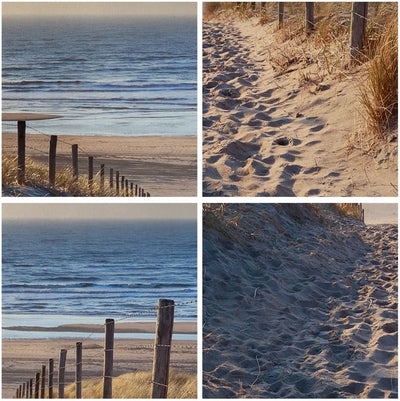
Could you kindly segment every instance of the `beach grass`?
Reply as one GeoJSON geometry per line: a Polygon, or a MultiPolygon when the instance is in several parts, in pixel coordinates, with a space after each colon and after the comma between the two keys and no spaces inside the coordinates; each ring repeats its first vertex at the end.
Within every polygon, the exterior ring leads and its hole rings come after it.
{"type": "MultiPolygon", "coordinates": [[[[147,371],[139,371],[132,373],[127,373],[113,378],[113,390],[112,388],[113,398],[124,399],[145,399],[151,398],[152,384],[152,373],[147,371]]],[[[180,373],[172,371],[170,374],[168,390],[168,398],[181,399],[197,399],[197,376],[194,374],[180,373]]],[[[82,398],[93,399],[102,398],[103,383],[102,379],[82,380],[82,398]]],[[[71,384],[65,388],[65,398],[75,398],[75,384],[71,384]]]]}
{"type": "MultiPolygon", "coordinates": [[[[105,184],[104,188],[101,188],[98,176],[94,177],[93,183],[90,188],[87,177],[81,176],[75,181],[71,169],[67,168],[59,169],[56,174],[55,185],[50,187],[48,179],[48,167],[33,160],[32,158],[26,157],[25,163],[26,165],[26,172],[25,185],[34,188],[40,188],[48,191],[50,194],[62,196],[81,196],[85,197],[90,196],[116,196],[116,192],[109,189],[105,184]]],[[[2,159],[2,182],[3,186],[17,186],[17,157],[13,155],[3,154],[2,159]]]]}

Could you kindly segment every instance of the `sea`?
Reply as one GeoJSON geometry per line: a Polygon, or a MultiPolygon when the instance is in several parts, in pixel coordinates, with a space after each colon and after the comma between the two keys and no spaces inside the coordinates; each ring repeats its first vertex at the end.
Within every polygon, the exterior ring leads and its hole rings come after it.
{"type": "MultiPolygon", "coordinates": [[[[144,321],[155,321],[158,299],[165,298],[175,300],[175,321],[197,321],[197,234],[195,221],[134,220],[130,221],[23,221],[5,220],[3,224],[2,247],[2,285],[3,339],[44,338],[75,338],[78,333],[13,330],[4,329],[13,326],[28,326],[55,327],[62,324],[79,323],[103,324],[107,317],[121,322],[144,321]]],[[[153,334],[130,334],[119,334],[119,338],[153,338],[153,334]]],[[[104,336],[100,333],[92,335],[91,339],[104,336]]]]}
{"type": "MultiPolygon", "coordinates": [[[[197,38],[196,17],[147,17],[125,18],[55,17],[49,18],[3,17],[2,32],[2,96],[3,112],[28,112],[61,115],[62,119],[27,122],[27,133],[124,136],[196,136],[197,86],[197,38]]],[[[16,132],[16,123],[3,123],[3,132],[16,132]]]]}

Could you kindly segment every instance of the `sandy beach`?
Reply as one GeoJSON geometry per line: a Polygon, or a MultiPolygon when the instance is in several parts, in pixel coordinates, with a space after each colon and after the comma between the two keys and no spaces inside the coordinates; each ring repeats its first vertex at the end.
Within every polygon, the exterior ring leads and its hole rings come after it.
{"type": "Polygon", "coordinates": [[[365,124],[359,113],[359,83],[365,81],[365,69],[361,66],[349,71],[344,65],[338,73],[325,72],[325,57],[329,58],[328,69],[335,70],[335,59],[331,59],[334,48],[311,49],[307,46],[308,38],[300,37],[285,42],[276,30],[276,21],[261,26],[257,17],[241,19],[233,14],[216,17],[205,21],[203,27],[203,192],[205,196],[397,196],[397,130],[390,134],[386,143],[374,152],[366,153],[367,141],[363,132],[365,124]]]}
{"type": "MultiPolygon", "coordinates": [[[[94,156],[94,173],[98,172],[101,164],[105,164],[105,173],[108,178],[110,168],[114,168],[114,175],[117,170],[129,180],[137,183],[153,196],[196,196],[197,168],[197,145],[195,137],[119,137],[58,135],[57,152],[57,168],[71,167],[71,144],[78,144],[80,149],[79,158],[79,173],[87,176],[88,156],[94,156]]],[[[26,155],[47,165],[50,140],[49,136],[38,134],[28,134],[26,141],[26,155]]],[[[17,145],[16,133],[3,133],[3,154],[11,153],[16,155],[17,145]]]]}
{"type": "MultiPolygon", "coordinates": [[[[58,361],[60,349],[67,348],[66,379],[67,385],[74,381],[75,341],[83,341],[83,379],[101,378],[104,354],[104,340],[83,339],[80,337],[75,340],[71,339],[27,340],[2,340],[2,368],[3,398],[10,398],[15,395],[15,390],[18,385],[32,377],[42,364],[48,364],[48,359],[53,358],[58,361]]],[[[114,377],[122,374],[139,370],[152,371],[154,341],[145,339],[125,340],[116,339],[114,346],[114,377]]],[[[197,342],[191,341],[173,340],[171,355],[171,370],[196,374],[197,370],[197,342]]],[[[121,323],[116,326],[116,332],[127,332],[129,326],[131,332],[153,332],[154,323],[121,323]]],[[[196,332],[196,323],[182,324],[178,322],[175,326],[175,332],[196,332]]],[[[91,331],[86,325],[80,325],[74,329],[81,331],[96,332],[96,330],[91,331]]]]}
{"type": "Polygon", "coordinates": [[[203,352],[204,384],[203,397],[211,398],[398,398],[398,351],[397,224],[365,225],[359,221],[339,216],[326,206],[317,207],[299,204],[241,205],[226,205],[212,204],[206,209],[204,235],[203,314],[204,347],[203,352]]]}

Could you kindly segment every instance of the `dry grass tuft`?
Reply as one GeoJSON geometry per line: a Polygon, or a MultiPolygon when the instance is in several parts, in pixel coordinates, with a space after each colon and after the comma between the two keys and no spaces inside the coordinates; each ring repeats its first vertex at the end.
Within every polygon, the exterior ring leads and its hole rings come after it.
{"type": "MultiPolygon", "coordinates": [[[[152,384],[151,386],[152,376],[152,372],[138,371],[139,372],[129,373],[113,378],[113,398],[122,399],[147,399],[151,398],[152,384]]],[[[170,375],[168,393],[168,398],[181,399],[197,399],[197,377],[195,374],[179,373],[172,371],[170,375]]],[[[103,383],[102,379],[92,379],[82,381],[82,398],[89,399],[95,399],[102,398],[102,389],[103,383]]],[[[75,383],[65,388],[65,398],[75,398],[75,383]]]]}
{"type": "MultiPolygon", "coordinates": [[[[86,197],[87,196],[116,196],[116,191],[108,189],[106,184],[102,190],[99,183],[99,177],[95,177],[91,190],[89,186],[87,178],[82,176],[76,181],[74,181],[72,171],[66,168],[56,173],[55,187],[50,187],[48,183],[48,167],[27,157],[25,162],[26,164],[26,185],[35,188],[43,188],[48,189],[50,193],[61,195],[80,196],[86,197]]],[[[4,154],[2,158],[2,182],[3,186],[17,186],[17,156],[4,154]]]]}
{"type": "Polygon", "coordinates": [[[375,144],[386,140],[388,134],[397,123],[398,109],[398,51],[397,12],[392,14],[381,33],[374,32],[374,45],[369,45],[369,52],[372,57],[367,63],[367,81],[362,87],[360,94],[360,100],[362,108],[362,114],[366,122],[369,136],[372,136],[373,142],[375,144]]]}
{"type": "Polygon", "coordinates": [[[363,211],[362,204],[358,203],[337,203],[333,204],[334,208],[340,215],[355,218],[361,221],[363,221],[363,211]]]}

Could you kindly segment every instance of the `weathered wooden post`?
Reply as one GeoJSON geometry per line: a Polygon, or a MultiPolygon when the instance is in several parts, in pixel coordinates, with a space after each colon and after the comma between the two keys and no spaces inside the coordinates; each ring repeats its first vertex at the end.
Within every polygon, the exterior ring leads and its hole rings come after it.
{"type": "Polygon", "coordinates": [[[171,345],[174,316],[174,300],[160,299],[158,303],[158,308],[156,328],[156,334],[154,350],[153,371],[152,379],[153,385],[152,394],[152,398],[167,398],[168,389],[169,369],[171,345]]]}
{"type": "Polygon", "coordinates": [[[125,183],[125,176],[121,176],[121,184],[122,196],[124,195],[125,183]]]}
{"type": "Polygon", "coordinates": [[[147,193],[147,197],[150,197],[150,193],[148,191],[147,193]]]}
{"type": "Polygon", "coordinates": [[[75,387],[75,398],[78,399],[82,398],[82,343],[77,341],[76,346],[76,366],[75,387]]]}
{"type": "Polygon", "coordinates": [[[39,394],[40,380],[40,372],[37,372],[35,376],[35,385],[34,394],[35,394],[34,398],[39,398],[39,394]]]}
{"type": "Polygon", "coordinates": [[[126,197],[130,196],[129,195],[129,184],[127,179],[126,178],[125,183],[126,197]]]}
{"type": "Polygon", "coordinates": [[[51,399],[53,398],[53,386],[54,368],[54,361],[53,359],[49,359],[49,370],[48,385],[49,389],[48,398],[51,399]]]}
{"type": "Polygon", "coordinates": [[[58,398],[64,398],[64,394],[65,376],[65,369],[67,350],[63,348],[60,352],[59,368],[58,381],[58,398]]]}
{"type": "Polygon", "coordinates": [[[53,135],[51,135],[49,151],[49,184],[52,186],[56,185],[55,184],[56,168],[56,152],[57,140],[57,136],[53,135]]]}
{"type": "Polygon", "coordinates": [[[26,134],[26,122],[24,121],[18,121],[18,165],[17,178],[17,182],[21,185],[25,183],[25,156],[26,134]]]}
{"type": "Polygon", "coordinates": [[[104,174],[105,166],[106,165],[102,164],[100,166],[100,186],[101,190],[104,190],[104,174]]]}
{"type": "Polygon", "coordinates": [[[283,26],[284,16],[284,2],[279,2],[278,5],[278,27],[280,30],[283,26]]]}
{"type": "Polygon", "coordinates": [[[110,168],[110,179],[109,184],[111,189],[113,189],[113,168],[110,168]]]}
{"type": "Polygon", "coordinates": [[[350,54],[351,62],[354,62],[360,59],[360,58],[364,44],[366,30],[368,10],[368,2],[353,2],[352,9],[352,14],[350,40],[350,54]]]}
{"type": "Polygon", "coordinates": [[[78,173],[79,175],[78,168],[78,146],[77,144],[73,144],[72,147],[72,160],[73,178],[75,182],[78,178],[78,173]]]}
{"type": "Polygon", "coordinates": [[[113,363],[113,359],[114,337],[114,327],[115,323],[114,319],[106,319],[105,326],[105,332],[104,355],[104,360],[103,383],[103,398],[112,398],[112,385],[113,363]]]}
{"type": "Polygon", "coordinates": [[[16,390],[15,398],[17,398],[18,400],[19,396],[19,386],[16,390]]]}
{"type": "Polygon", "coordinates": [[[306,33],[311,33],[314,29],[314,3],[312,2],[306,2],[305,5],[306,5],[305,10],[305,25],[306,33]]]}
{"type": "Polygon", "coordinates": [[[88,161],[88,182],[90,190],[91,191],[92,191],[93,179],[93,156],[89,156],[88,161]]]}
{"type": "Polygon", "coordinates": [[[139,185],[135,184],[135,197],[138,197],[138,186],[139,185]]]}
{"type": "Polygon", "coordinates": [[[120,183],[119,178],[119,171],[116,171],[116,192],[118,196],[119,194],[120,183]]]}
{"type": "Polygon", "coordinates": [[[33,396],[33,381],[32,377],[29,381],[29,398],[32,398],[33,396]]]}
{"type": "Polygon", "coordinates": [[[24,398],[25,398],[25,384],[26,386],[25,381],[22,385],[22,392],[21,397],[24,398]]]}
{"type": "Polygon", "coordinates": [[[29,379],[26,383],[26,398],[29,398],[29,379]]]}
{"type": "Polygon", "coordinates": [[[41,374],[41,383],[40,398],[45,398],[45,387],[46,369],[46,365],[42,365],[41,374]]]}
{"type": "Polygon", "coordinates": [[[134,185],[132,181],[130,184],[130,196],[133,197],[133,185],[134,185]]]}

